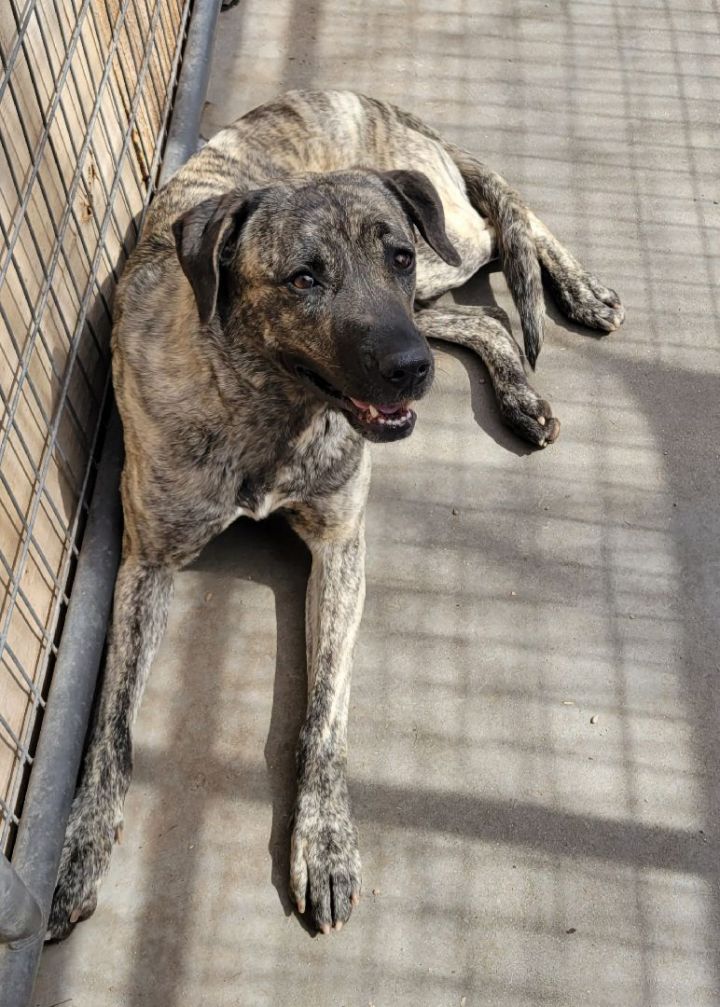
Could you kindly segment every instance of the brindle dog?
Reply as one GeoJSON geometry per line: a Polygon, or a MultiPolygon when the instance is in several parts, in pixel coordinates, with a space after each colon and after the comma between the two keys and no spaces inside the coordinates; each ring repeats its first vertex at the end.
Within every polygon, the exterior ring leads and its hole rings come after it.
{"type": "Polygon", "coordinates": [[[533,367],[543,339],[543,275],[566,317],[607,332],[624,320],[619,298],[582,268],[498,175],[413,117],[388,104],[346,92],[291,93],[254,111],[218,134],[159,192],[117,292],[113,341],[115,392],[124,427],[126,455],[122,484],[125,530],[108,655],[96,722],[69,822],[48,929],[48,937],[60,938],[95,908],[97,884],[107,870],[131,775],[131,731],[145,682],[164,629],[174,573],[241,514],[260,519],[281,508],[313,554],[306,606],[308,705],[298,747],[298,788],[291,842],[290,892],[299,910],[324,934],[347,921],[361,891],[360,862],[346,784],[346,734],[351,658],[364,600],[364,510],[370,475],[369,442],[408,437],[416,419],[411,403],[426,394],[434,378],[429,336],[473,348],[488,367],[501,414],[514,431],[540,448],[554,441],[560,429],[549,405],[527,384],[522,359],[503,311],[427,306],[437,295],[458,286],[498,254],[521,319],[525,350],[533,367]]]}

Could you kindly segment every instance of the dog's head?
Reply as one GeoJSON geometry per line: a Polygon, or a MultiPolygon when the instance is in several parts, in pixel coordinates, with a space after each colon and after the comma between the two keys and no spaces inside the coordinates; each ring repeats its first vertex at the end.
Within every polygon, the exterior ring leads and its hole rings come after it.
{"type": "Polygon", "coordinates": [[[277,361],[312,393],[344,411],[351,423],[370,440],[393,441],[411,434],[416,417],[409,404],[426,393],[434,378],[432,351],[414,323],[415,259],[414,227],[445,262],[458,266],[461,260],[445,233],[443,208],[437,192],[425,175],[414,171],[375,172],[359,171],[298,176],[248,193],[231,193],[207,200],[183,215],[173,226],[180,263],[194,291],[201,324],[207,324],[217,315],[227,335],[249,330],[262,339],[277,361]]]}

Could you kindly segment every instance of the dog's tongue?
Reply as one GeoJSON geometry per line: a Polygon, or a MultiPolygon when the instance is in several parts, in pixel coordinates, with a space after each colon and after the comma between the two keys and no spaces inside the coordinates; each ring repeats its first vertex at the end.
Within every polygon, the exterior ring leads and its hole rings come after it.
{"type": "MultiPolygon", "coordinates": [[[[402,403],[397,403],[393,404],[378,404],[374,406],[376,410],[384,415],[392,415],[401,411],[402,411],[403,407],[402,403]]],[[[356,407],[362,411],[367,411],[371,408],[371,404],[351,397],[350,400],[356,407]]]]}

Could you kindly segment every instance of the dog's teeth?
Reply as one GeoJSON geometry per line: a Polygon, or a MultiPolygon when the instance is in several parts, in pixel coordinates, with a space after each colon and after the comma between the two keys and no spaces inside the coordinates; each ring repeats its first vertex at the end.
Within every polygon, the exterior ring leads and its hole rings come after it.
{"type": "Polygon", "coordinates": [[[368,412],[371,418],[371,419],[375,419],[380,415],[377,409],[371,404],[370,404],[368,408],[368,412]]]}

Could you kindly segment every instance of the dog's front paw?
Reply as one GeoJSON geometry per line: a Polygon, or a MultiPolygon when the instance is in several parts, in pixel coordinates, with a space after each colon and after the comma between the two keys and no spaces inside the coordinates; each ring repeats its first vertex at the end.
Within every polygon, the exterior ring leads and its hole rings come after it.
{"type": "Polygon", "coordinates": [[[118,834],[118,830],[108,826],[96,809],[86,810],[86,804],[80,804],[77,798],[69,821],[60,863],[45,939],[49,941],[58,941],[67,937],[78,922],[87,918],[94,912],[97,904],[97,889],[100,881],[108,869],[114,840],[118,834]]]}
{"type": "Polygon", "coordinates": [[[513,382],[495,388],[501,414],[506,424],[524,439],[537,447],[543,448],[552,443],[558,438],[560,431],[560,421],[553,416],[550,404],[539,396],[528,383],[513,382]]]}
{"type": "Polygon", "coordinates": [[[320,800],[301,799],[298,804],[291,843],[290,893],[300,913],[307,913],[308,920],[315,928],[327,935],[334,926],[338,931],[349,918],[353,907],[359,901],[361,886],[361,869],[356,830],[350,818],[347,801],[324,807],[320,800]]]}

